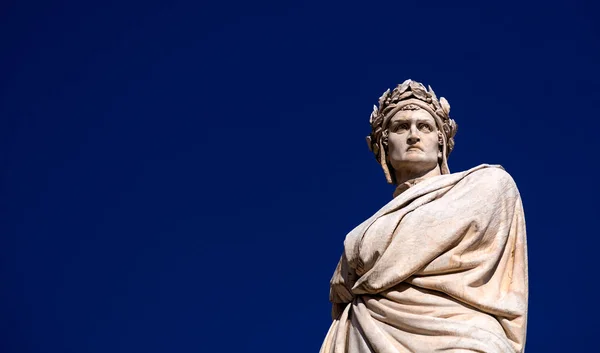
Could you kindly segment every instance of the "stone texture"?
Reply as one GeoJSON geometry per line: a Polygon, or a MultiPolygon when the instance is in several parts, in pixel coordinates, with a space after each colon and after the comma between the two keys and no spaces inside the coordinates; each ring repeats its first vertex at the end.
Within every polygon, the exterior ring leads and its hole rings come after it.
{"type": "Polygon", "coordinates": [[[378,111],[388,112],[371,120],[372,128],[380,131],[371,134],[370,144],[388,179],[398,184],[392,200],[347,235],[342,256],[331,280],[330,294],[333,322],[321,347],[321,353],[404,352],[443,352],[447,353],[482,352],[491,353],[524,352],[526,330],[528,285],[526,230],[520,194],[511,176],[500,167],[484,164],[466,171],[451,174],[447,167],[448,143],[456,131],[456,123],[449,123],[449,104],[437,103],[444,117],[428,117],[422,113],[437,114],[435,109],[425,109],[425,104],[431,104],[431,97],[422,85],[408,81],[403,84],[409,88],[395,90],[397,101],[382,102],[378,111]],[[444,124],[453,124],[453,131],[445,131],[444,124]],[[416,95],[405,92],[416,86],[416,95]],[[439,135],[439,146],[431,139],[439,135]],[[396,104],[391,109],[384,104],[396,104]],[[424,103],[414,103],[421,98],[424,103]],[[380,146],[376,152],[372,146],[380,146]]]}

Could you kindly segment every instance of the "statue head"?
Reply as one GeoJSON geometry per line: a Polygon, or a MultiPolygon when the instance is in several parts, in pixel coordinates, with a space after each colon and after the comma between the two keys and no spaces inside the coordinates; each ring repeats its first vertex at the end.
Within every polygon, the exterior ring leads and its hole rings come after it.
{"type": "Polygon", "coordinates": [[[379,107],[375,106],[370,118],[370,122],[372,130],[367,140],[369,147],[382,167],[388,183],[396,183],[394,171],[404,169],[430,170],[439,167],[441,174],[450,174],[447,159],[454,146],[454,136],[457,130],[457,125],[454,120],[449,117],[450,106],[446,99],[442,97],[438,100],[432,88],[427,89],[420,83],[411,80],[407,80],[392,91],[388,90],[379,98],[379,107]]]}

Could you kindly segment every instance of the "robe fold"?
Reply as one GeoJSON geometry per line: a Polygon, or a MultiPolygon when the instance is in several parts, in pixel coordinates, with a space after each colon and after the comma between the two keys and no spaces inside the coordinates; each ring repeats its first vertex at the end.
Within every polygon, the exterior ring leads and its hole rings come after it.
{"type": "Polygon", "coordinates": [[[420,353],[433,352],[456,353],[476,352],[489,353],[524,353],[528,288],[526,235],[523,210],[520,195],[512,178],[499,166],[481,165],[467,171],[428,178],[405,190],[372,216],[349,233],[344,242],[344,251],[331,280],[330,297],[334,319],[321,348],[321,353],[367,352],[394,353],[420,353]]]}

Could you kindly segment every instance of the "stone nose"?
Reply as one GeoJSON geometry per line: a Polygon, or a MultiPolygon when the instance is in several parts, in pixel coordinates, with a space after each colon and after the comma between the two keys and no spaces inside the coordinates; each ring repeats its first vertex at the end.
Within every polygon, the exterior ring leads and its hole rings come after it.
{"type": "Polygon", "coordinates": [[[411,127],[408,134],[407,139],[407,143],[411,145],[418,143],[420,140],[420,138],[416,129],[417,128],[411,127]]]}

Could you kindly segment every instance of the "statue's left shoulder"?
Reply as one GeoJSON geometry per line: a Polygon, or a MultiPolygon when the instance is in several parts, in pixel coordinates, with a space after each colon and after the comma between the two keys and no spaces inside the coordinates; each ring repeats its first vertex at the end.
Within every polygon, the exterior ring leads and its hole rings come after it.
{"type": "Polygon", "coordinates": [[[512,177],[501,165],[485,164],[481,164],[464,172],[475,178],[479,178],[488,179],[491,181],[497,180],[498,181],[514,181],[512,177]]]}
{"type": "Polygon", "coordinates": [[[469,184],[478,184],[483,186],[487,189],[498,189],[498,191],[506,191],[511,189],[516,191],[517,189],[516,183],[512,177],[502,166],[498,165],[483,164],[466,171],[469,175],[465,178],[470,179],[469,184]]]}

